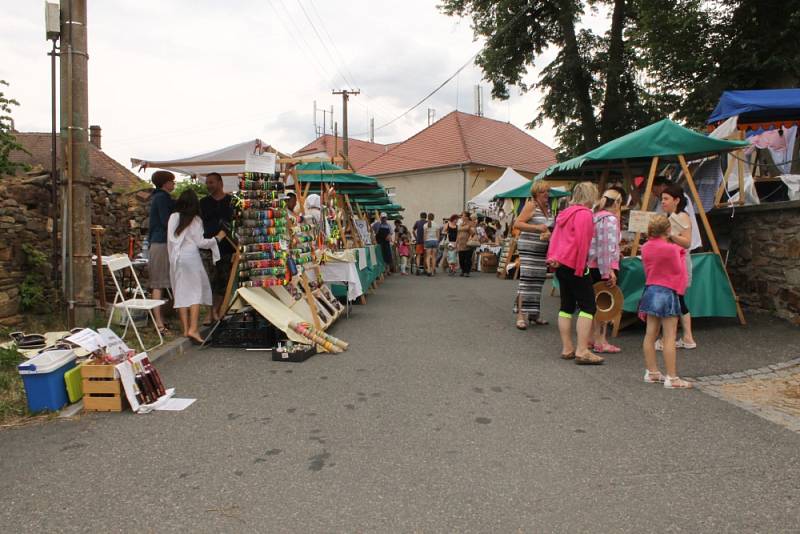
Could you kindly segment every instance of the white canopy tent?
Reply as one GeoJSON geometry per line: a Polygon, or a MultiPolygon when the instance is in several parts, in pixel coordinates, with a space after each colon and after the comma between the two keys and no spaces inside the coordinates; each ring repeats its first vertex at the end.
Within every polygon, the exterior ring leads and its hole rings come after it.
{"type": "Polygon", "coordinates": [[[189,175],[193,177],[201,176],[213,172],[218,172],[226,183],[245,171],[245,161],[248,154],[256,154],[266,152],[276,153],[278,157],[286,157],[271,146],[258,139],[254,139],[209,152],[193,156],[165,161],[157,161],[132,158],[131,162],[133,167],[139,166],[139,170],[145,170],[149,168],[157,168],[189,175]]]}
{"type": "Polygon", "coordinates": [[[508,167],[500,177],[480,193],[468,201],[467,206],[488,215],[492,210],[491,207],[494,197],[500,194],[521,186],[526,183],[530,183],[530,180],[508,167]]]}

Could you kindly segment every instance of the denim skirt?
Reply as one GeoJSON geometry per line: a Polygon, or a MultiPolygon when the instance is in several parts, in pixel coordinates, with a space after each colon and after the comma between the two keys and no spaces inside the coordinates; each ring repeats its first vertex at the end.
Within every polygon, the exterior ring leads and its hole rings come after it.
{"type": "Polygon", "coordinates": [[[664,286],[654,285],[647,285],[644,290],[639,305],[639,314],[652,315],[658,317],[673,317],[681,315],[681,308],[678,294],[673,290],[664,286]]]}

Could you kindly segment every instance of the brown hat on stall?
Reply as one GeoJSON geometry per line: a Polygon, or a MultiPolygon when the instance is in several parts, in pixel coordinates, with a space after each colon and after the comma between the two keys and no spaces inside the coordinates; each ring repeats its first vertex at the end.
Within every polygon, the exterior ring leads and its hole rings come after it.
{"type": "Polygon", "coordinates": [[[595,295],[596,307],[595,319],[599,321],[610,321],[622,314],[624,299],[624,295],[618,286],[608,287],[605,281],[598,281],[593,287],[595,295]]]}

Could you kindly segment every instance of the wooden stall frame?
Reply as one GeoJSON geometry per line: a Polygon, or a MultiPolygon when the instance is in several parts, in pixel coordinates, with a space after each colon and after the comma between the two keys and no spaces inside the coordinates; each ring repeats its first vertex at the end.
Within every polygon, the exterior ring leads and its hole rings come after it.
{"type": "MultiPolygon", "coordinates": [[[[690,190],[691,196],[695,203],[700,208],[698,214],[708,237],[713,252],[722,260],[722,258],[715,235],[708,220],[697,190],[693,177],[686,161],[685,157],[681,153],[677,158],[690,190]]],[[[644,196],[642,202],[642,206],[645,211],[649,211],[649,204],[659,159],[657,156],[652,159],[644,196]]],[[[737,295],[723,262],[723,270],[732,293],[736,304],[737,313],[737,317],[742,325],[746,325],[746,321],[737,295]]],[[[635,257],[638,252],[641,233],[636,233],[630,256],[635,257]]],[[[740,179],[743,179],[742,173],[740,171],[740,179]]]]}

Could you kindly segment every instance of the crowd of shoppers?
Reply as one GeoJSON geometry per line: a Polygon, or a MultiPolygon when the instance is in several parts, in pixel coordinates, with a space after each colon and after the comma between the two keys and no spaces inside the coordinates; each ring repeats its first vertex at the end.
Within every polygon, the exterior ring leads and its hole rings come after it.
{"type": "MultiPolygon", "coordinates": [[[[531,195],[514,222],[519,254],[519,281],[514,308],[517,318],[516,327],[524,330],[531,324],[548,324],[541,317],[541,292],[548,270],[553,271],[560,294],[558,328],[561,339],[561,358],[583,365],[596,365],[604,363],[603,353],[618,353],[621,349],[608,342],[606,322],[596,320],[595,285],[615,286],[619,275],[622,208],[626,201],[626,191],[620,187],[612,187],[600,193],[592,182],[584,182],[574,185],[569,205],[554,218],[550,212],[548,183],[538,180],[532,185],[531,195]]],[[[680,186],[660,178],[654,188],[662,215],[653,216],[648,227],[648,240],[641,249],[646,282],[639,306],[639,317],[647,323],[643,346],[645,366],[644,382],[661,384],[668,389],[692,388],[692,383],[680,378],[677,372],[676,348],[692,349],[697,346],[691,331],[691,318],[684,296],[691,283],[691,261],[689,252],[700,245],[693,214],[688,213],[689,200],[680,186]],[[663,351],[664,373],[658,368],[656,352],[663,351]],[[683,332],[682,338],[676,340],[679,317],[683,332]]]]}

